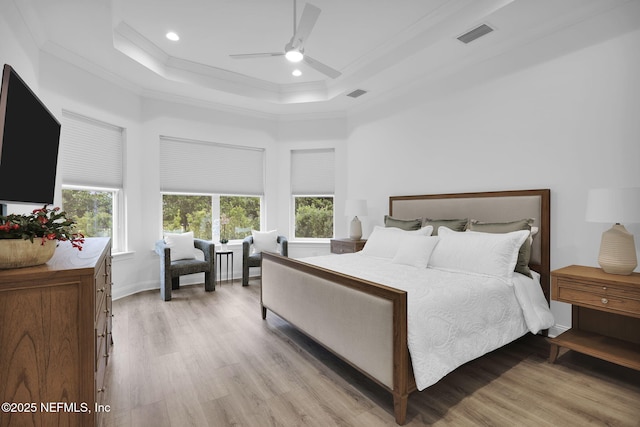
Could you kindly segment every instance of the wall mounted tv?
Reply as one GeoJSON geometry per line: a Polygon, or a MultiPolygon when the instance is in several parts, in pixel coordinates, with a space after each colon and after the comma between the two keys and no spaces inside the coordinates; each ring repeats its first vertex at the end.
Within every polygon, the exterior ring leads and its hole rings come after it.
{"type": "Polygon", "coordinates": [[[59,122],[10,65],[4,64],[0,93],[0,203],[53,204],[60,133],[61,126],[59,122]]]}

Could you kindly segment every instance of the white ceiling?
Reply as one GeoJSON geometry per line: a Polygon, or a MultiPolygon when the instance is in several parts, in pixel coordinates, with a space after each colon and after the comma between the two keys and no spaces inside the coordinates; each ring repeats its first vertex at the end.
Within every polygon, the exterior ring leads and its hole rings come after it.
{"type": "MultiPolygon", "coordinates": [[[[334,80],[303,64],[298,66],[304,74],[298,78],[291,75],[294,66],[283,57],[232,59],[229,54],[281,52],[293,34],[293,0],[14,0],[31,32],[42,49],[87,70],[131,87],[148,96],[222,105],[253,112],[273,114],[299,114],[341,112],[391,93],[416,80],[443,76],[531,42],[637,0],[310,0],[322,12],[305,45],[305,53],[343,73],[334,80]],[[467,45],[455,38],[483,23],[492,26],[496,31],[467,45]],[[367,94],[355,100],[345,95],[356,89],[365,89],[367,94]],[[180,34],[180,42],[171,42],[164,37],[169,30],[180,34]]],[[[299,0],[297,5],[298,19],[304,9],[305,1],[299,0]]]]}

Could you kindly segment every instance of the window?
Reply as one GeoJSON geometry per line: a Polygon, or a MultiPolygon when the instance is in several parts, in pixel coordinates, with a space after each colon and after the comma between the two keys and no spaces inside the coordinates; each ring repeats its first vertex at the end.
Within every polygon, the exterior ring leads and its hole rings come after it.
{"type": "Polygon", "coordinates": [[[260,213],[261,197],[241,196],[220,196],[220,220],[221,224],[220,229],[219,238],[225,238],[229,240],[242,239],[251,234],[251,229],[260,230],[260,213]]]}
{"type": "Polygon", "coordinates": [[[295,206],[295,238],[332,238],[334,229],[333,224],[333,197],[329,196],[294,196],[295,206]]]}
{"type": "Polygon", "coordinates": [[[334,149],[314,149],[312,150],[292,150],[291,155],[291,176],[292,202],[294,219],[292,235],[296,238],[332,238],[334,234],[334,149]]]}
{"type": "Polygon", "coordinates": [[[123,189],[123,165],[124,129],[119,127],[63,110],[61,136],[62,182],[62,207],[67,213],[69,218],[77,222],[79,231],[86,237],[111,237],[114,252],[120,252],[125,250],[123,226],[121,226],[123,189]]]}
{"type": "Polygon", "coordinates": [[[162,198],[163,212],[163,233],[179,233],[193,231],[194,237],[209,240],[219,240],[223,238],[230,240],[242,239],[251,234],[251,229],[260,229],[260,212],[261,196],[230,196],[208,195],[163,194],[162,198]]]}
{"type": "Polygon", "coordinates": [[[208,236],[203,238],[218,240],[222,238],[229,240],[241,239],[251,234],[252,229],[261,229],[261,209],[264,180],[263,164],[264,160],[264,149],[174,138],[162,137],[160,143],[161,190],[163,194],[163,232],[194,231],[194,235],[208,236]]]}
{"type": "Polygon", "coordinates": [[[207,240],[212,240],[212,196],[190,195],[164,194],[162,198],[163,212],[163,229],[164,233],[179,233],[193,231],[194,237],[207,240]]]}

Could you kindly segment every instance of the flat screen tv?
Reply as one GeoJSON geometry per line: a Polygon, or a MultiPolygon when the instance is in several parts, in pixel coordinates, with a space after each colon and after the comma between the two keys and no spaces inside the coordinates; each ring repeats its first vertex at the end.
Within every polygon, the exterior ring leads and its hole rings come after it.
{"type": "Polygon", "coordinates": [[[59,122],[10,65],[4,64],[0,94],[0,203],[53,204],[60,133],[61,126],[59,122]]]}

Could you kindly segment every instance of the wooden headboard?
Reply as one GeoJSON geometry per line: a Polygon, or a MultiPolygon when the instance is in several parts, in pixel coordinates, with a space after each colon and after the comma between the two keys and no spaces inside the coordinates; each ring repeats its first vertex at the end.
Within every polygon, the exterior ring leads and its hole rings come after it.
{"type": "Polygon", "coordinates": [[[406,219],[424,218],[437,219],[460,219],[465,218],[478,220],[484,222],[505,222],[519,220],[525,218],[534,218],[533,226],[538,227],[539,231],[534,236],[531,255],[530,268],[541,274],[541,285],[548,302],[550,295],[550,189],[538,189],[536,190],[525,190],[461,193],[405,196],[390,196],[389,201],[389,215],[395,218],[406,219]]]}

